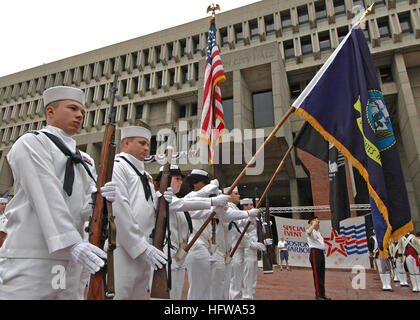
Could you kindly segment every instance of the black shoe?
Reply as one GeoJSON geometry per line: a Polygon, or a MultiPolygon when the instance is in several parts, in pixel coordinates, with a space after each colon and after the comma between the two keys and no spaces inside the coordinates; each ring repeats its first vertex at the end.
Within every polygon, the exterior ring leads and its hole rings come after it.
{"type": "Polygon", "coordinates": [[[314,299],[319,300],[331,300],[331,298],[327,296],[316,296],[316,298],[314,299]]]}

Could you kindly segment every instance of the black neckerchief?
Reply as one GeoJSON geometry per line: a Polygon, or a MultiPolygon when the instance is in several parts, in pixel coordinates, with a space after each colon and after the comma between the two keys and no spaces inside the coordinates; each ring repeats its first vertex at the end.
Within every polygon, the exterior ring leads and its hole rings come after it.
{"type": "Polygon", "coordinates": [[[81,155],[79,150],[77,148],[75,153],[72,153],[68,148],[62,141],[60,138],[48,132],[40,131],[46,135],[68,158],[66,165],[64,181],[63,188],[69,197],[72,195],[73,184],[74,180],[74,164],[82,164],[85,169],[90,177],[96,182],[90,170],[87,166],[81,155]]]}
{"type": "MultiPolygon", "coordinates": [[[[146,200],[150,199],[148,198],[153,196],[152,195],[152,194],[148,179],[146,173],[142,174],[140,172],[128,159],[123,156],[119,155],[118,157],[122,158],[124,160],[130,165],[140,178],[142,183],[146,200]]],[[[153,202],[153,197],[152,200],[153,202]]]]}

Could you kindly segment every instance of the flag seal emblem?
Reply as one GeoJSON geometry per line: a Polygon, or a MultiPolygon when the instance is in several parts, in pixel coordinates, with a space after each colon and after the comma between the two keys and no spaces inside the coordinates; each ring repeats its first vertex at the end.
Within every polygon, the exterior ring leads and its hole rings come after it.
{"type": "Polygon", "coordinates": [[[367,107],[367,113],[366,113],[369,124],[374,132],[377,139],[377,147],[381,152],[389,148],[394,145],[396,141],[389,114],[385,105],[384,97],[380,91],[376,90],[369,90],[368,94],[369,96],[367,107]]]}

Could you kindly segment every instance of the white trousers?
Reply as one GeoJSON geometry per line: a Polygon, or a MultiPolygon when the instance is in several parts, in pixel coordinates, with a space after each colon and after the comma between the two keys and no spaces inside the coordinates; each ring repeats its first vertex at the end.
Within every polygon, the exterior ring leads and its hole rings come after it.
{"type": "Polygon", "coordinates": [[[117,247],[114,252],[114,262],[115,272],[114,276],[115,282],[115,300],[145,300],[151,279],[152,274],[150,265],[145,261],[141,255],[135,259],[132,259],[122,247],[117,247]]]}
{"type": "Polygon", "coordinates": [[[231,274],[231,265],[225,263],[225,258],[221,256],[216,257],[216,261],[211,264],[212,269],[211,284],[211,289],[210,300],[229,300],[229,293],[231,274]]]}
{"type": "Polygon", "coordinates": [[[209,262],[210,255],[207,249],[204,245],[199,245],[192,248],[189,252],[186,258],[186,264],[188,276],[189,286],[187,300],[209,300],[211,296],[212,265],[215,262],[209,262]]]}
{"type": "Polygon", "coordinates": [[[81,281],[82,267],[67,260],[30,259],[0,258],[0,300],[72,300],[83,299],[83,294],[84,288],[81,281]]]}
{"type": "Polygon", "coordinates": [[[406,258],[405,262],[408,270],[411,276],[412,275],[419,275],[420,273],[420,268],[416,265],[416,261],[414,257],[410,255],[409,254],[406,258]]]}
{"type": "Polygon", "coordinates": [[[230,292],[229,294],[230,300],[242,300],[242,293],[244,278],[245,253],[245,248],[238,247],[232,258],[231,264],[231,268],[232,274],[230,284],[230,292]]]}
{"type": "Polygon", "coordinates": [[[257,254],[257,250],[248,248],[245,248],[245,256],[244,279],[244,284],[242,296],[244,300],[253,299],[253,295],[254,295],[257,282],[258,263],[257,254]]]}
{"type": "Polygon", "coordinates": [[[171,282],[170,299],[175,300],[181,300],[182,298],[182,292],[184,285],[186,270],[185,265],[183,264],[179,264],[176,262],[174,257],[172,257],[171,274],[171,282]]]}

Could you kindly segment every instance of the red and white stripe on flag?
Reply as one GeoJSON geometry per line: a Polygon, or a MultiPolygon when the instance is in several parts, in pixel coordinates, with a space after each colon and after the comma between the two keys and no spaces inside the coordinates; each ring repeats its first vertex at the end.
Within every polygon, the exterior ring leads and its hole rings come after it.
{"type": "Polygon", "coordinates": [[[208,36],[207,51],[207,55],[205,67],[203,101],[201,119],[201,131],[200,136],[209,146],[209,164],[212,164],[214,149],[221,138],[225,127],[220,86],[219,83],[226,79],[222,64],[218,47],[216,43],[216,30],[213,16],[210,20],[210,26],[208,36]],[[215,117],[215,122],[213,128],[213,117],[215,117]]]}

